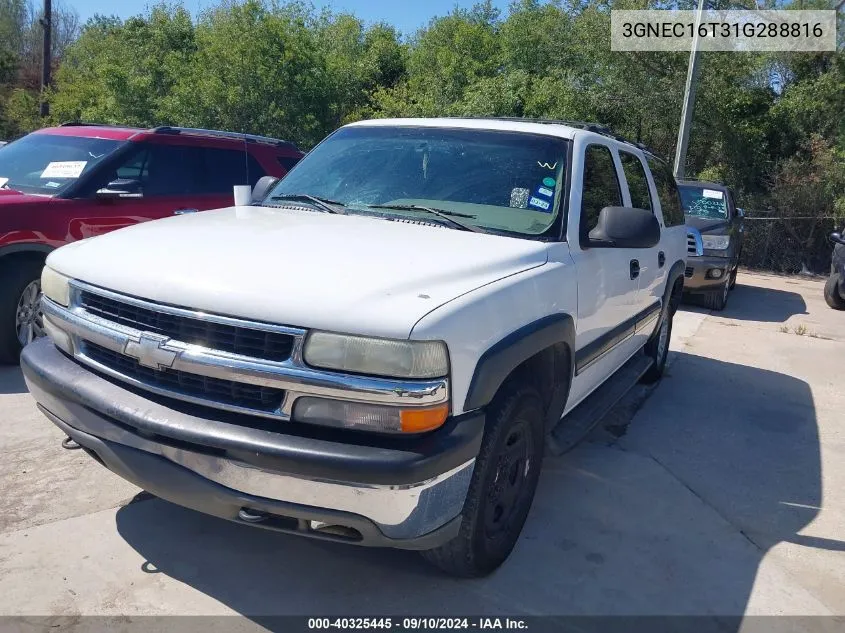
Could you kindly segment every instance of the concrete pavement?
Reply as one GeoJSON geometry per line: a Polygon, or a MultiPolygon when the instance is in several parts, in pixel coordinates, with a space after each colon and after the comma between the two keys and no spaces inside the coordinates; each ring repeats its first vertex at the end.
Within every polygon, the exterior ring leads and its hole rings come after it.
{"type": "Polygon", "coordinates": [[[136,495],[138,491],[80,452],[60,449],[61,434],[37,412],[16,369],[0,369],[0,492],[6,509],[0,516],[0,614],[40,615],[247,614],[260,625],[262,616],[280,614],[703,614],[845,614],[845,437],[841,422],[845,400],[841,372],[845,349],[845,316],[826,307],[818,281],[743,274],[726,310],[718,315],[688,306],[676,315],[671,363],[660,386],[634,390],[585,444],[563,457],[547,459],[538,494],[523,535],[511,559],[490,578],[472,581],[446,579],[409,552],[374,550],[316,542],[236,525],[136,495]]]}

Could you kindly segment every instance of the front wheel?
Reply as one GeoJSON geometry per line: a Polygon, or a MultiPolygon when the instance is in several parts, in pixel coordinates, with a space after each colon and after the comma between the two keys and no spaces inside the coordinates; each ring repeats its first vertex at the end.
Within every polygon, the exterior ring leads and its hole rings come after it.
{"type": "Polygon", "coordinates": [[[824,292],[824,296],[827,304],[832,308],[838,310],[845,310],[845,298],[843,298],[839,291],[839,284],[840,276],[837,272],[830,276],[825,285],[824,292]]]}
{"type": "Polygon", "coordinates": [[[710,292],[706,297],[706,304],[708,308],[717,311],[722,311],[726,306],[728,300],[728,296],[730,288],[730,280],[726,280],[718,289],[710,292]]]}
{"type": "Polygon", "coordinates": [[[533,500],[539,476],[544,450],[544,417],[542,399],[534,387],[514,382],[504,386],[489,410],[486,430],[462,513],[461,527],[458,536],[438,548],[421,552],[424,558],[450,575],[461,577],[477,577],[489,574],[502,564],[510,554],[520,534],[533,500]]]}
{"type": "Polygon", "coordinates": [[[0,272],[0,364],[17,363],[20,352],[28,343],[44,334],[40,302],[41,295],[40,280],[41,265],[31,262],[18,266],[11,266],[0,272]]]}

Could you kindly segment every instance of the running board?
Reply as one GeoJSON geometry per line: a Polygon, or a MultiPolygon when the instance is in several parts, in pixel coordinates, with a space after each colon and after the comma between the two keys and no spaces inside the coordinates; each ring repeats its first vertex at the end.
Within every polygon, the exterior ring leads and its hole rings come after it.
{"type": "Polygon", "coordinates": [[[583,440],[640,379],[652,365],[653,360],[640,351],[611,376],[591,394],[569,413],[561,419],[551,431],[547,441],[549,451],[554,455],[560,455],[570,450],[583,440]]]}

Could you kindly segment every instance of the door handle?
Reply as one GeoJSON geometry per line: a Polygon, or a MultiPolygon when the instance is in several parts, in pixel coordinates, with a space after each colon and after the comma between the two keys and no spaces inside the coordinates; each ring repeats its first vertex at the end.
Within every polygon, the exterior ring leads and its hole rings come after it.
{"type": "Polygon", "coordinates": [[[633,280],[639,276],[640,272],[640,265],[638,260],[635,259],[630,261],[630,279],[633,280]]]}
{"type": "Polygon", "coordinates": [[[665,264],[665,253],[661,250],[658,254],[658,264],[661,269],[665,264]]]}
{"type": "Polygon", "coordinates": [[[181,215],[194,213],[198,212],[198,209],[194,208],[179,208],[181,209],[176,209],[173,211],[173,215],[181,215]]]}

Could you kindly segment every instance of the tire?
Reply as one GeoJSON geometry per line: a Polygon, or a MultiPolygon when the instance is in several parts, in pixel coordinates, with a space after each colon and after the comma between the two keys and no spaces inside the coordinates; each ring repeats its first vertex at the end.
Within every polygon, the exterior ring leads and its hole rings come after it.
{"type": "Polygon", "coordinates": [[[726,307],[730,288],[730,281],[726,280],[718,289],[707,294],[705,297],[706,306],[710,309],[717,311],[722,311],[726,307]]]}
{"type": "Polygon", "coordinates": [[[420,552],[425,559],[448,574],[459,577],[478,577],[490,574],[506,560],[518,539],[532,503],[541,469],[545,441],[543,400],[535,387],[518,382],[512,382],[503,386],[489,410],[486,429],[463,510],[460,532],[454,539],[437,548],[420,552]]]}
{"type": "Polygon", "coordinates": [[[830,276],[825,285],[824,292],[824,297],[827,304],[832,308],[838,310],[845,310],[845,298],[843,298],[839,291],[839,284],[840,276],[837,272],[830,276]]]}
{"type": "Polygon", "coordinates": [[[738,273],[738,264],[732,271],[729,278],[729,290],[733,290],[736,285],[738,273]]]}
{"type": "Polygon", "coordinates": [[[644,347],[644,351],[647,356],[652,359],[653,363],[641,378],[640,382],[647,384],[654,384],[662,378],[666,365],[671,337],[673,321],[673,313],[670,308],[663,316],[658,330],[646,344],[644,347]]]}
{"type": "Polygon", "coordinates": [[[18,362],[20,352],[25,344],[34,338],[43,335],[40,309],[37,308],[37,300],[40,296],[40,275],[43,264],[31,261],[25,263],[8,266],[0,271],[0,364],[14,364],[18,362]],[[32,336],[25,335],[24,331],[19,332],[19,314],[32,326],[32,336]],[[28,299],[23,296],[25,291],[28,293],[28,299]],[[36,297],[30,296],[34,289],[36,297]],[[18,339],[20,333],[23,339],[18,339]]]}

